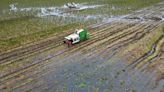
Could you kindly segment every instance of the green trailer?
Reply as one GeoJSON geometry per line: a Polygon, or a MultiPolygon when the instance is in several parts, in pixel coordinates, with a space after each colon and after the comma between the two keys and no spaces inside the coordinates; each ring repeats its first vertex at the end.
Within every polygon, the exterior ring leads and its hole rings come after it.
{"type": "Polygon", "coordinates": [[[80,33],[79,31],[80,41],[85,40],[89,38],[89,34],[87,30],[88,29],[82,29],[80,33]]]}
{"type": "Polygon", "coordinates": [[[64,43],[68,44],[68,46],[78,43],[81,41],[87,40],[89,38],[89,34],[87,29],[81,29],[77,30],[72,34],[66,37],[65,38],[64,43]]]}

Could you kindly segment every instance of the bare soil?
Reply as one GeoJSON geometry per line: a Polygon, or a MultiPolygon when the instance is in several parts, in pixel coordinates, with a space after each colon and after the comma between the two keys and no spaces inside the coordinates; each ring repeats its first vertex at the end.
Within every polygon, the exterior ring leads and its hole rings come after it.
{"type": "Polygon", "coordinates": [[[63,42],[64,37],[73,32],[73,30],[68,30],[66,34],[66,32],[60,33],[55,36],[36,43],[27,45],[27,46],[18,48],[8,52],[0,54],[0,90],[3,92],[24,92],[28,91],[37,92],[164,92],[164,36],[164,23],[163,19],[164,13],[164,2],[161,3],[130,14],[125,17],[118,18],[113,21],[109,20],[102,23],[90,25],[88,27],[90,30],[90,39],[89,39],[78,44],[76,44],[69,48],[63,42]]]}

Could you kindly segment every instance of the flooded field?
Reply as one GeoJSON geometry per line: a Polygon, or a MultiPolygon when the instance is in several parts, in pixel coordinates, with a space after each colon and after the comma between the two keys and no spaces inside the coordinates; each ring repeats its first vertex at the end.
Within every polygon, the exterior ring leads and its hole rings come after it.
{"type": "MultiPolygon", "coordinates": [[[[98,4],[94,3],[84,3],[76,3],[79,7],[70,11],[63,3],[57,7],[50,7],[46,6],[43,8],[38,7],[32,8],[28,7],[22,8],[17,5],[12,6],[13,8],[12,13],[17,13],[27,11],[27,12],[32,11],[37,15],[24,24],[32,23],[36,19],[36,25],[39,20],[42,24],[32,28],[27,32],[28,35],[31,29],[38,32],[54,28],[53,23],[59,29],[64,27],[51,21],[47,21],[47,19],[57,17],[67,18],[71,19],[73,15],[73,19],[82,19],[84,23],[80,23],[81,21],[76,21],[80,24],[67,25],[63,29],[67,31],[56,32],[52,35],[36,42],[30,42],[21,47],[19,47],[0,53],[0,90],[3,92],[164,92],[164,22],[164,2],[157,3],[147,7],[127,13],[123,14],[114,15],[102,13],[99,15],[92,12],[94,16],[88,13],[89,9],[96,8],[100,9],[107,6],[105,3],[98,4]],[[63,43],[64,37],[73,32],[75,27],[84,26],[85,22],[89,30],[90,35],[90,39],[74,45],[68,48],[66,44],[63,43]],[[95,18],[94,20],[84,21],[87,17],[91,18],[95,18]],[[51,25],[45,26],[45,21],[51,25]]],[[[0,35],[0,38],[6,40],[15,35],[10,34],[11,36],[0,35]]],[[[21,32],[15,33],[16,37],[25,33],[17,30],[21,32]]],[[[0,23],[7,25],[6,19],[0,23]]],[[[10,21],[9,25],[11,26],[16,22],[10,21]]],[[[18,23],[24,23],[24,19],[17,22],[18,23]]],[[[4,29],[7,28],[1,25],[4,29]]]]}
{"type": "Polygon", "coordinates": [[[24,0],[26,1],[18,0],[2,0],[0,4],[0,53],[2,53],[15,48],[28,45],[30,43],[34,43],[41,40],[54,36],[56,33],[68,30],[72,30],[76,28],[82,27],[86,27],[86,25],[94,24],[103,22],[109,20],[114,20],[121,17],[134,11],[139,10],[145,7],[150,6],[159,2],[163,0],[145,0],[147,1],[137,0],[132,1],[130,0],[103,0],[99,1],[95,0],[91,1],[85,0],[79,0],[78,2],[73,0],[69,1],[70,2],[63,0],[56,0],[54,3],[54,0],[45,0],[47,1],[38,0],[34,2],[31,0],[24,0]],[[71,8],[66,5],[72,5],[76,7],[77,8],[71,8]]]}

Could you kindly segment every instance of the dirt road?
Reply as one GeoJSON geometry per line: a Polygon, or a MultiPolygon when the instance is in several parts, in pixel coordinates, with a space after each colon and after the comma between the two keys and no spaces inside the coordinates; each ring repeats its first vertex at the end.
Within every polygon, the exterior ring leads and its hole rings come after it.
{"type": "Polygon", "coordinates": [[[49,38],[35,44],[31,44],[25,47],[16,49],[16,50],[6,53],[0,55],[0,90],[3,92],[13,91],[16,92],[24,92],[28,91],[37,92],[164,92],[164,26],[164,2],[161,3],[130,14],[123,17],[118,17],[114,19],[110,19],[102,23],[89,26],[90,30],[90,39],[75,45],[69,48],[63,43],[63,37],[67,35],[73,31],[71,30],[67,33],[62,33],[51,38],[49,38]]]}

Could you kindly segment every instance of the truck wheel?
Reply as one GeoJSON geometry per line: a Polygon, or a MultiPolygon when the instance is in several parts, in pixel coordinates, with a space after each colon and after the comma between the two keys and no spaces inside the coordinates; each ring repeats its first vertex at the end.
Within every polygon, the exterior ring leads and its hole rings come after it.
{"type": "Polygon", "coordinates": [[[68,47],[71,47],[72,46],[72,42],[69,41],[68,43],[68,47]]]}

